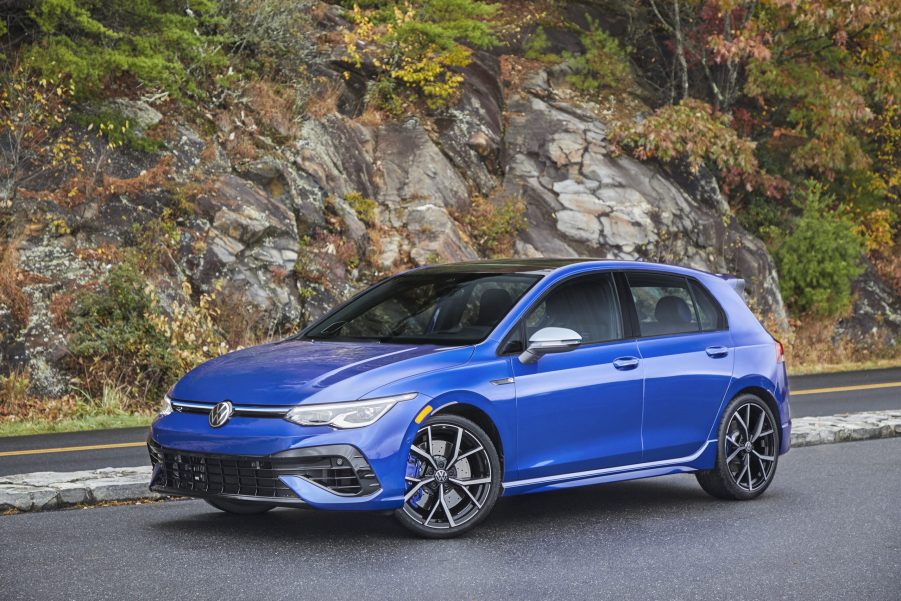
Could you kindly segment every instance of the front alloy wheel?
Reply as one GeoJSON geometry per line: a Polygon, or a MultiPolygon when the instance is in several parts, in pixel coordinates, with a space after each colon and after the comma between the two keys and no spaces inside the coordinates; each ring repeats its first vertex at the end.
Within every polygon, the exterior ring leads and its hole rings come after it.
{"type": "Polygon", "coordinates": [[[719,498],[744,500],[753,498],[761,494],[771,483],[777,467],[779,446],[779,434],[773,414],[767,404],[754,395],[742,395],[731,402],[725,412],[719,431],[717,460],[713,470],[698,472],[696,476],[703,489],[710,494],[719,498]]]}
{"type": "Polygon", "coordinates": [[[403,508],[396,512],[399,522],[420,535],[433,538],[449,538],[467,531],[483,520],[494,506],[500,491],[501,472],[499,459],[495,448],[487,434],[473,422],[458,416],[434,416],[423,424],[415,438],[408,457],[405,479],[407,484],[403,508]]]}

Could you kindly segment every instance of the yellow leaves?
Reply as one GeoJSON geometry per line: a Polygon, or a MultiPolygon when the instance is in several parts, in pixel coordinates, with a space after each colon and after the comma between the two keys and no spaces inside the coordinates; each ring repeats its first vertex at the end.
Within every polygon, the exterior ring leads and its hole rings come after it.
{"type": "MultiPolygon", "coordinates": [[[[345,33],[345,40],[348,56],[360,68],[365,57],[373,67],[395,82],[401,83],[406,89],[422,96],[431,109],[446,105],[456,96],[464,77],[451,69],[466,67],[471,61],[471,50],[460,43],[435,43],[435,22],[425,21],[410,2],[395,5],[385,21],[377,23],[373,20],[375,12],[362,10],[358,5],[354,6],[352,20],[355,28],[345,33]]],[[[392,90],[392,104],[402,104],[403,100],[392,90]]]]}
{"type": "Polygon", "coordinates": [[[864,218],[858,227],[858,231],[863,237],[867,252],[884,251],[893,248],[895,231],[894,225],[896,217],[888,208],[880,208],[869,212],[864,218]]]}
{"type": "MultiPolygon", "coordinates": [[[[185,281],[180,286],[184,302],[173,301],[167,317],[159,308],[159,295],[150,284],[145,290],[151,299],[151,309],[146,313],[145,317],[156,331],[166,338],[173,351],[182,371],[187,371],[201,363],[232,350],[216,325],[220,317],[220,312],[215,306],[215,295],[201,294],[196,305],[191,303],[193,290],[189,282],[185,281]]],[[[216,286],[217,292],[222,286],[216,286]]]]}

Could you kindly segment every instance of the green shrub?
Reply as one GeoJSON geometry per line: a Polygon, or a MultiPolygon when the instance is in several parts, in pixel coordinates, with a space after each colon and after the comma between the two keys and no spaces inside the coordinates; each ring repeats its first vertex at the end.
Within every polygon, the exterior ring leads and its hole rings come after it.
{"type": "Polygon", "coordinates": [[[543,62],[558,62],[562,59],[559,55],[549,52],[550,44],[545,31],[543,28],[538,28],[528,39],[524,46],[525,53],[524,54],[525,58],[532,60],[537,60],[543,62]]]}
{"type": "Polygon", "coordinates": [[[789,307],[797,313],[825,316],[837,316],[850,307],[852,281],[864,271],[862,257],[865,249],[863,239],[852,222],[830,208],[835,198],[824,193],[821,184],[810,181],[798,204],[804,212],[795,220],[791,231],[775,253],[782,293],[789,307]]]}
{"type": "Polygon", "coordinates": [[[233,54],[239,55],[247,61],[245,67],[256,75],[270,76],[278,80],[293,80],[305,73],[307,64],[311,62],[316,52],[315,40],[310,12],[315,3],[311,0],[218,0],[224,35],[233,54]]]}
{"type": "Polygon", "coordinates": [[[147,87],[164,89],[174,96],[198,92],[198,74],[207,68],[224,65],[224,58],[219,51],[213,19],[217,5],[215,0],[72,0],[34,0],[30,9],[24,10],[22,6],[0,9],[0,19],[12,19],[24,31],[32,34],[35,41],[25,51],[26,56],[44,75],[53,76],[62,72],[72,77],[80,96],[98,95],[111,78],[129,74],[147,87]]]}
{"type": "Polygon", "coordinates": [[[373,199],[365,196],[361,193],[357,192],[351,192],[345,195],[345,200],[349,205],[361,221],[368,226],[372,226],[376,224],[377,208],[377,202],[373,199]]]}
{"type": "MultiPolygon", "coordinates": [[[[422,96],[431,109],[447,105],[456,95],[463,78],[457,70],[470,64],[472,51],[469,47],[488,48],[496,43],[491,20],[499,6],[476,0],[417,0],[408,2],[378,3],[378,9],[364,10],[355,4],[353,13],[354,29],[346,35],[346,46],[349,56],[360,66],[365,56],[379,72],[377,79],[382,87],[379,94],[384,104],[387,89],[383,81],[390,79],[398,86],[422,96]]],[[[397,99],[390,99],[388,105],[397,105],[397,99]]],[[[392,88],[388,97],[396,96],[397,92],[392,88]]]]}
{"type": "Polygon", "coordinates": [[[581,39],[586,51],[580,55],[565,54],[564,57],[574,72],[567,77],[568,82],[577,90],[588,93],[596,92],[604,88],[618,90],[627,89],[631,84],[631,69],[627,53],[616,39],[600,28],[597,22],[589,18],[589,29],[582,34],[581,39]]]}
{"type": "Polygon", "coordinates": [[[160,398],[178,375],[178,364],[166,336],[157,329],[148,317],[155,309],[154,297],[148,289],[145,278],[132,261],[125,261],[114,267],[98,289],[83,291],[74,300],[68,317],[72,333],[67,344],[80,373],[85,395],[102,396],[106,387],[126,384],[134,396],[152,399],[160,398]]]}

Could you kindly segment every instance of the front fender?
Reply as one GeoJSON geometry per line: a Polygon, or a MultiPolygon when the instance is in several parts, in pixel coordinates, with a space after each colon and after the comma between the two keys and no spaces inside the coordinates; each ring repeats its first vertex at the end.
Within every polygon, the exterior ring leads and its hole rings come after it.
{"type": "MultiPolygon", "coordinates": [[[[449,369],[413,377],[398,381],[374,391],[370,396],[386,396],[403,392],[417,391],[429,398],[429,402],[421,404],[420,409],[430,406],[429,415],[446,411],[456,405],[467,405],[475,408],[487,415],[497,430],[502,452],[504,456],[505,479],[515,479],[517,471],[515,458],[517,453],[515,384],[510,379],[512,374],[508,358],[495,356],[492,360],[479,360],[449,369]]],[[[421,424],[411,420],[404,438],[405,449],[411,446],[421,424]]]]}

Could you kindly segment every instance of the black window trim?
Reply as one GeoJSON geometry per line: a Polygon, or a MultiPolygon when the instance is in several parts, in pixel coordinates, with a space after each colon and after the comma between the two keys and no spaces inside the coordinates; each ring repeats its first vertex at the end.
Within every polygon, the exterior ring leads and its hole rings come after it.
{"type": "Polygon", "coordinates": [[[522,317],[512,326],[496,349],[496,354],[503,357],[516,355],[525,350],[525,334],[524,327],[525,319],[531,310],[546,298],[555,288],[577,277],[608,273],[612,275],[618,299],[618,305],[623,332],[623,337],[619,339],[583,345],[578,348],[585,348],[616,343],[668,337],[678,337],[730,331],[728,315],[714,295],[696,277],[657,269],[620,269],[600,268],[570,275],[553,284],[531,303],[522,317]],[[659,275],[685,279],[686,283],[693,282],[706,292],[722,319],[723,327],[712,330],[701,330],[696,300],[691,285],[686,286],[695,306],[694,310],[699,327],[697,331],[649,336],[642,336],[634,300],[631,294],[628,278],[629,273],[659,275]],[[520,336],[523,346],[521,351],[503,351],[516,335],[520,336]]]}
{"type": "Polygon", "coordinates": [[[643,274],[660,275],[684,279],[686,283],[686,287],[694,305],[694,311],[698,326],[696,331],[667,334],[659,334],[651,336],[645,336],[641,335],[637,311],[631,292],[627,292],[628,299],[631,310],[631,317],[634,321],[634,335],[637,340],[654,339],[670,337],[677,337],[729,331],[729,325],[728,316],[717,299],[696,277],[659,270],[639,270],[634,269],[621,271],[626,286],[629,286],[628,279],[628,274],[643,274]],[[694,283],[706,292],[722,320],[724,326],[711,330],[701,330],[701,323],[696,300],[692,288],[688,283],[694,283]]]}
{"type": "Polygon", "coordinates": [[[503,357],[517,355],[523,352],[528,344],[525,338],[525,321],[531,312],[550,294],[560,286],[580,277],[586,277],[610,274],[612,280],[623,336],[616,339],[579,345],[578,348],[591,348],[599,346],[620,343],[635,339],[632,324],[625,319],[622,289],[618,276],[622,271],[605,268],[599,268],[571,274],[554,283],[536,299],[530,303],[523,314],[502,339],[496,350],[496,355],[503,357]],[[522,349],[518,351],[505,351],[506,347],[511,343],[516,336],[520,337],[522,349]]]}

